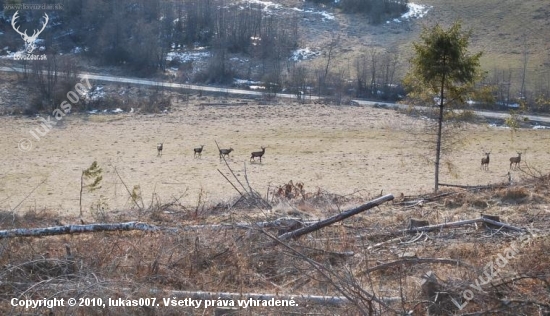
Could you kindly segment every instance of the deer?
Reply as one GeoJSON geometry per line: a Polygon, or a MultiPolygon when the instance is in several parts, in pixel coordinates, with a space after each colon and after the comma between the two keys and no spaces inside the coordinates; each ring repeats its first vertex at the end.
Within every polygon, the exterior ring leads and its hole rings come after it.
{"type": "Polygon", "coordinates": [[[233,150],[234,149],[230,147],[229,149],[219,149],[220,156],[220,160],[225,156],[229,157],[229,155],[233,150]]]}
{"type": "Polygon", "coordinates": [[[522,153],[521,152],[517,152],[518,156],[516,157],[511,157],[510,160],[510,169],[512,169],[512,165],[514,165],[515,168],[519,167],[519,165],[521,161],[521,157],[522,153]]]}
{"type": "Polygon", "coordinates": [[[202,151],[204,147],[204,145],[199,145],[202,147],[198,148],[194,148],[194,156],[196,159],[197,155],[198,157],[202,157],[202,151]]]}
{"type": "Polygon", "coordinates": [[[481,159],[481,168],[484,170],[488,170],[490,159],[490,152],[487,152],[485,153],[486,157],[481,159]]]}
{"type": "Polygon", "coordinates": [[[260,158],[260,164],[261,162],[262,157],[265,153],[265,150],[266,148],[262,146],[262,148],[261,146],[262,151],[254,152],[251,153],[251,157],[250,159],[255,161],[255,158],[258,157],[260,158]]]}
{"type": "Polygon", "coordinates": [[[162,156],[163,144],[164,143],[158,143],[157,146],[157,156],[162,156]]]}
{"type": "Polygon", "coordinates": [[[30,54],[36,49],[36,47],[35,43],[38,37],[43,31],[48,23],[49,19],[48,15],[44,12],[44,17],[45,21],[43,22],[42,27],[40,30],[35,29],[32,36],[28,36],[26,32],[27,30],[23,32],[19,31],[19,27],[16,27],[16,22],[19,17],[18,12],[17,10],[13,15],[12,19],[11,24],[13,28],[21,37],[25,42],[25,48],[27,53],[30,54]]]}

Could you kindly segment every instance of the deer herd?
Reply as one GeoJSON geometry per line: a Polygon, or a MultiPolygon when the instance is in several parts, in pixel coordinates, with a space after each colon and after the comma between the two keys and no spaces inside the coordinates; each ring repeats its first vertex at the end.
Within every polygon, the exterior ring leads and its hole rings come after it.
{"type": "MultiPolygon", "coordinates": [[[[521,158],[522,152],[517,152],[518,156],[516,157],[512,157],[509,159],[510,163],[510,169],[514,170],[520,167],[521,158]]],[[[250,158],[251,162],[255,162],[258,157],[261,164],[262,158],[265,153],[266,147],[261,146],[261,151],[257,151],[251,152],[251,156],[250,158]]],[[[481,169],[485,170],[489,170],[490,156],[491,152],[484,152],[485,157],[481,159],[481,169]]],[[[224,159],[225,157],[229,158],[229,154],[234,150],[231,146],[229,149],[225,149],[219,148],[219,156],[220,160],[224,159]]],[[[194,158],[201,158],[203,149],[204,149],[205,145],[200,145],[200,147],[194,148],[194,158]]],[[[163,146],[164,143],[157,143],[157,156],[162,156],[163,146]]]]}
{"type": "MultiPolygon", "coordinates": [[[[515,169],[519,168],[521,160],[521,156],[522,154],[521,152],[517,152],[518,156],[516,157],[512,157],[509,159],[510,163],[510,165],[509,169],[515,170],[515,169]]],[[[481,159],[481,169],[486,170],[488,170],[490,161],[490,152],[485,152],[485,157],[481,159]]]]}
{"type": "MultiPolygon", "coordinates": [[[[250,158],[251,162],[255,162],[258,157],[261,164],[262,158],[265,153],[265,151],[266,147],[261,146],[261,151],[259,151],[251,152],[251,156],[250,158]]],[[[234,150],[231,146],[229,149],[225,149],[219,148],[219,155],[220,161],[225,158],[229,158],[229,154],[234,150]]],[[[194,158],[202,158],[202,153],[205,146],[206,145],[199,145],[201,146],[193,149],[194,153],[194,158]]],[[[162,156],[163,146],[164,143],[157,143],[157,156],[160,157],[162,156]]]]}

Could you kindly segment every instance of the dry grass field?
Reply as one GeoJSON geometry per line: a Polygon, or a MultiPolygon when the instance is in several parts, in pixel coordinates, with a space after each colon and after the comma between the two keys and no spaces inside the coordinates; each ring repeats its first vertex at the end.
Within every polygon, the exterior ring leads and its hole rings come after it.
{"type": "Polygon", "coordinates": [[[18,141],[38,125],[36,119],[1,116],[0,131],[4,136],[0,174],[0,225],[1,229],[47,227],[78,223],[80,173],[96,160],[103,169],[102,189],[84,193],[84,223],[140,221],[175,230],[147,232],[101,232],[32,238],[3,238],[0,259],[0,312],[5,315],[35,314],[106,315],[245,315],[319,314],[366,315],[426,314],[447,315],[482,311],[504,315],[546,315],[550,310],[548,298],[548,232],[550,179],[547,161],[550,156],[549,131],[521,129],[514,134],[507,129],[480,124],[467,124],[458,132],[464,143],[445,159],[455,165],[452,174],[443,166],[441,182],[474,185],[506,182],[510,156],[523,152],[521,170],[513,170],[514,185],[487,190],[442,190],[443,195],[432,196],[433,169],[424,157],[432,157],[420,135],[427,119],[380,108],[287,103],[282,100],[264,106],[255,101],[194,96],[186,103],[175,103],[167,114],[72,115],[61,121],[26,153],[18,149],[18,141]],[[285,227],[237,229],[236,223],[266,221],[290,217],[304,221],[327,218],[379,196],[392,192],[397,199],[305,236],[276,246],[273,238],[285,227]],[[124,299],[155,298],[159,306],[105,308],[88,306],[27,309],[10,305],[12,299],[51,298],[79,298],[124,299]],[[228,309],[166,306],[163,299],[224,299],[226,305],[248,297],[247,292],[296,297],[297,307],[255,307],[228,309]],[[479,224],[414,235],[403,231],[412,217],[434,224],[478,218],[480,213],[500,216],[500,220],[514,226],[528,229],[531,233],[488,229],[479,224]],[[214,142],[235,149],[227,163],[239,178],[244,180],[244,162],[251,186],[261,194],[271,191],[269,208],[233,203],[238,195],[218,170],[235,182],[227,167],[219,160],[214,142]],[[470,301],[463,301],[464,293],[488,271],[486,266],[522,237],[525,241],[509,261],[470,301]],[[294,198],[272,197],[276,188],[292,180],[305,182],[304,193],[294,198]],[[431,303],[422,289],[423,276],[431,270],[438,277],[436,288],[447,293],[431,303]],[[302,295],[349,297],[350,301],[334,305],[302,299],[302,295]],[[260,146],[268,147],[262,162],[249,163],[250,152],[259,150],[260,146]],[[479,170],[483,150],[492,152],[489,171],[479,170]],[[127,189],[140,186],[139,208],[133,204],[127,189]],[[193,148],[205,144],[203,158],[193,158],[193,148]],[[367,298],[372,294],[384,299],[385,305],[374,304],[367,298]],[[156,142],[164,142],[163,157],[157,157],[156,142]],[[468,304],[459,311],[450,299],[468,304]],[[201,107],[200,103],[227,103],[201,107]]]}
{"type": "MultiPolygon", "coordinates": [[[[364,197],[378,196],[379,192],[410,195],[430,192],[433,188],[433,168],[424,157],[433,157],[417,134],[421,132],[425,121],[391,110],[363,107],[343,107],[324,105],[298,105],[281,100],[275,105],[261,105],[249,100],[249,105],[197,106],[201,102],[221,102],[202,99],[186,103],[176,103],[171,113],[152,115],[129,114],[111,115],[75,115],[66,117],[38,142],[28,132],[39,126],[38,120],[24,117],[1,117],[0,132],[4,138],[0,150],[4,153],[0,168],[0,208],[8,210],[17,207],[18,212],[47,209],[65,215],[76,215],[79,210],[80,173],[96,160],[103,169],[102,189],[94,192],[84,192],[83,208],[86,213],[100,201],[106,211],[120,211],[134,206],[124,185],[131,189],[139,185],[144,203],[158,202],[167,203],[176,199],[188,207],[196,206],[199,200],[209,205],[227,201],[238,194],[218,171],[230,176],[228,168],[219,159],[215,141],[225,148],[235,148],[227,163],[242,178],[245,162],[248,177],[253,188],[262,194],[291,180],[304,182],[307,191],[323,190],[340,195],[358,194],[364,197]],[[261,163],[249,161],[251,152],[260,150],[260,146],[268,147],[261,163]],[[33,141],[33,148],[26,153],[18,149],[18,143],[23,137],[33,141]],[[205,148],[201,159],[193,158],[193,148],[204,144],[205,148]],[[157,142],[164,142],[163,157],[157,157],[157,142]]],[[[514,135],[507,129],[482,125],[466,125],[461,134],[464,144],[443,160],[441,182],[468,185],[481,185],[506,181],[510,157],[521,151],[523,160],[543,172],[549,172],[550,134],[544,130],[520,130],[514,135]],[[481,154],[489,149],[492,153],[489,171],[480,171],[481,154]],[[448,161],[457,167],[450,172],[447,168],[448,161]]]]}

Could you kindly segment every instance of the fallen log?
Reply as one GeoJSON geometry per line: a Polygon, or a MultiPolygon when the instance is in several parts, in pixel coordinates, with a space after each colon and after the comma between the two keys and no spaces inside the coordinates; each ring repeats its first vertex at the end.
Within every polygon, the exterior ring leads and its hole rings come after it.
{"type": "Polygon", "coordinates": [[[378,198],[360,206],[356,208],[351,209],[316,223],[278,236],[278,240],[286,240],[292,238],[297,238],[301,236],[315,231],[360,213],[377,206],[385,202],[390,201],[394,199],[393,195],[389,194],[378,198]]]}
{"type": "Polygon", "coordinates": [[[400,233],[411,233],[425,231],[432,231],[437,230],[443,228],[448,228],[457,227],[469,224],[472,224],[480,222],[491,224],[495,227],[504,228],[509,229],[515,231],[524,232],[527,230],[524,228],[520,228],[486,218],[477,218],[479,219],[474,219],[445,223],[427,226],[413,228],[407,229],[400,231],[400,233]]]}
{"type": "Polygon", "coordinates": [[[284,227],[288,222],[297,221],[305,225],[309,223],[316,223],[312,221],[301,222],[296,218],[280,218],[275,220],[262,222],[250,223],[245,222],[229,224],[215,224],[193,225],[178,227],[166,227],[156,226],[141,222],[111,223],[101,223],[81,225],[70,225],[36,228],[23,228],[7,230],[0,230],[0,239],[4,238],[21,237],[41,237],[68,234],[85,233],[89,233],[105,231],[129,231],[133,230],[150,231],[176,232],[187,231],[193,231],[203,229],[251,229],[259,227],[266,228],[275,228],[284,227]]]}
{"type": "Polygon", "coordinates": [[[117,231],[129,231],[133,230],[150,231],[157,231],[160,229],[155,226],[140,222],[128,222],[124,223],[98,224],[76,225],[68,225],[51,227],[41,228],[28,228],[30,229],[23,228],[7,230],[0,230],[0,238],[27,237],[34,237],[49,236],[67,234],[85,233],[92,232],[117,231]]]}
{"type": "Polygon", "coordinates": [[[494,184],[484,185],[471,186],[469,185],[462,185],[450,184],[440,183],[437,185],[446,187],[459,188],[469,190],[480,190],[493,189],[509,187],[509,183],[494,184]]]}

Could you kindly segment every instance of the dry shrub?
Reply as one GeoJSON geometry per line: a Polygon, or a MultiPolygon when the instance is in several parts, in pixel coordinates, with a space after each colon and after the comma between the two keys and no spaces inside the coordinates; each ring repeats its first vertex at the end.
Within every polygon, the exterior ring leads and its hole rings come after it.
{"type": "MultiPolygon", "coordinates": [[[[398,296],[403,292],[406,302],[393,304],[397,308],[413,309],[418,301],[418,285],[401,281],[418,277],[427,270],[435,270],[443,280],[458,279],[454,288],[444,289],[448,293],[457,293],[456,298],[483,273],[484,267],[510,244],[510,232],[474,230],[472,225],[454,229],[427,233],[425,237],[401,236],[398,241],[391,233],[406,226],[406,219],[419,215],[435,223],[434,219],[447,218],[453,211],[460,217],[474,217],[480,210],[446,210],[442,204],[452,203],[459,205],[509,198],[513,201],[542,198],[546,192],[541,185],[536,195],[527,186],[504,189],[462,193],[413,208],[403,208],[395,204],[381,205],[376,211],[364,213],[297,239],[287,241],[287,245],[301,254],[279,245],[255,228],[249,229],[185,226],[210,223],[249,222],[271,220],[277,214],[261,212],[254,208],[229,214],[207,208],[197,216],[188,216],[194,211],[175,203],[155,206],[149,211],[130,210],[124,214],[126,220],[142,215],[145,221],[158,220],[160,225],[182,228],[177,231],[99,233],[58,237],[8,239],[3,241],[0,261],[0,301],[5,302],[24,293],[34,297],[82,296],[107,298],[151,296],[150,289],[162,289],[168,291],[156,297],[172,297],[169,291],[179,290],[219,292],[342,295],[333,285],[307,262],[302,255],[313,261],[331,275],[331,280],[343,288],[355,282],[369,293],[376,292],[380,296],[398,296]],[[475,267],[471,270],[449,265],[410,263],[397,265],[360,276],[358,274],[368,268],[398,260],[400,254],[414,252],[419,258],[449,258],[462,261],[475,267]],[[70,245],[75,260],[68,260],[64,244],[70,245]],[[368,249],[375,242],[388,242],[383,245],[368,249]],[[77,265],[70,271],[73,262],[77,265]]],[[[521,278],[508,283],[485,287],[486,293],[476,293],[475,300],[468,305],[468,312],[504,308],[501,314],[512,314],[517,310],[525,314],[533,314],[534,307],[530,305],[521,306],[515,303],[503,307],[498,298],[504,296],[519,300],[530,300],[549,304],[548,289],[550,263],[546,260],[550,247],[550,240],[546,237],[531,240],[503,270],[508,275],[514,275],[521,278]]],[[[344,210],[342,203],[362,204],[364,200],[330,194],[320,190],[310,196],[299,191],[299,196],[294,199],[280,198],[285,202],[324,210],[317,212],[320,217],[327,216],[328,210],[344,210]]],[[[314,304],[304,304],[292,309],[251,309],[246,312],[265,315],[286,314],[361,314],[351,306],[331,307],[314,304]]],[[[1,225],[7,228],[49,226],[57,217],[46,212],[29,213],[26,217],[13,216],[11,212],[0,213],[1,225]]],[[[182,309],[165,308],[152,310],[120,307],[112,311],[109,315],[173,315],[182,313],[182,309]]],[[[507,206],[494,211],[502,217],[504,212],[514,212],[515,220],[526,224],[535,212],[517,212],[529,204],[507,206]]],[[[55,313],[74,315],[99,315],[93,308],[61,309],[55,313]]],[[[539,220],[536,224],[547,230],[545,212],[537,214],[539,220]]],[[[12,314],[25,311],[6,309],[7,304],[0,304],[0,314],[12,314]]],[[[269,227],[266,232],[276,236],[278,227],[269,227]]],[[[48,310],[35,310],[35,314],[47,314],[48,310]]],[[[212,311],[199,311],[208,314],[212,311]]]]}
{"type": "Polygon", "coordinates": [[[462,243],[464,244],[452,245],[448,246],[447,254],[450,258],[458,260],[471,260],[471,259],[479,256],[479,250],[478,245],[471,243],[462,243]]]}
{"type": "Polygon", "coordinates": [[[527,197],[529,197],[530,193],[525,187],[513,187],[509,188],[500,190],[496,193],[496,196],[502,200],[504,202],[511,203],[520,204],[525,202],[527,197]]]}
{"type": "Polygon", "coordinates": [[[484,209],[488,207],[489,206],[486,200],[477,199],[470,201],[470,205],[476,208],[484,209]]]}
{"type": "Polygon", "coordinates": [[[450,209],[455,208],[459,208],[463,206],[463,202],[459,200],[451,198],[449,198],[444,200],[444,205],[445,207],[450,209]]]}

